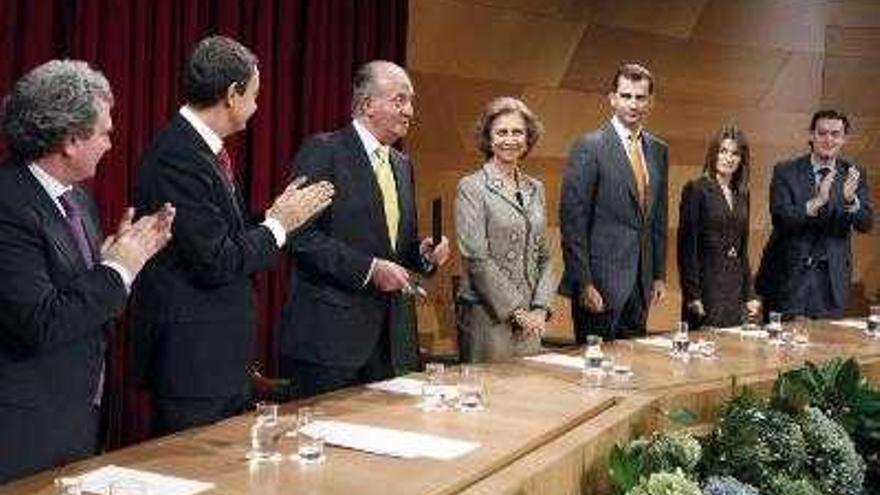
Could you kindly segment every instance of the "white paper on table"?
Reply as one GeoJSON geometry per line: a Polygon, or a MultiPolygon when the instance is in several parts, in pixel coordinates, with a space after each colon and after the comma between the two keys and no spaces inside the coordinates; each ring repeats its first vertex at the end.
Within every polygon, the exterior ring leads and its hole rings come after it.
{"type": "Polygon", "coordinates": [[[585,366],[583,357],[579,356],[574,356],[557,353],[545,353],[537,355],[525,357],[523,359],[546,364],[558,365],[568,367],[575,368],[583,370],[585,366]]]}
{"type": "Polygon", "coordinates": [[[112,465],[107,465],[79,476],[83,492],[87,493],[108,494],[110,487],[114,482],[131,480],[141,482],[146,488],[146,495],[193,495],[214,488],[215,484],[181,478],[112,465]]]}
{"type": "Polygon", "coordinates": [[[433,435],[405,431],[331,420],[325,420],[312,423],[304,427],[303,431],[307,434],[313,434],[317,431],[321,433],[326,443],[342,447],[383,455],[405,458],[427,458],[441,460],[450,460],[469,453],[479,447],[479,443],[470,442],[433,435]]]}
{"type": "Polygon", "coordinates": [[[867,321],[860,319],[847,318],[847,319],[834,320],[829,322],[830,324],[840,326],[866,331],[867,329],[867,321]]]}
{"type": "Polygon", "coordinates": [[[422,394],[423,381],[417,379],[402,377],[397,377],[392,379],[379,382],[372,383],[366,386],[368,389],[378,390],[393,393],[418,396],[422,394]]]}
{"type": "Polygon", "coordinates": [[[673,346],[671,338],[667,337],[656,336],[647,337],[636,339],[636,342],[646,345],[666,349],[672,349],[673,346]]]}
{"type": "Polygon", "coordinates": [[[745,337],[758,338],[768,338],[769,334],[764,330],[759,330],[743,331],[741,326],[736,326],[734,327],[727,327],[717,328],[717,332],[728,334],[745,337]]]}

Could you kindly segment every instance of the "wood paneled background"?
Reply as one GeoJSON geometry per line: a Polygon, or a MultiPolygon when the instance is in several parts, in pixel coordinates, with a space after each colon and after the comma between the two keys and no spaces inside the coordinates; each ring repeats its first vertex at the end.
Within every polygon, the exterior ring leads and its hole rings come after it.
{"type": "MultiPolygon", "coordinates": [[[[547,187],[549,216],[557,273],[561,274],[558,234],[558,201],[562,170],[569,147],[581,132],[599,127],[609,114],[607,98],[609,80],[620,61],[636,61],[647,65],[656,75],[656,102],[647,126],[666,140],[670,148],[670,212],[667,266],[669,294],[664,303],[652,310],[649,327],[655,330],[669,328],[678,317],[680,302],[675,248],[680,190],[687,180],[699,174],[708,138],[724,123],[735,122],[747,131],[753,149],[750,257],[755,269],[770,231],[768,204],[769,179],[774,162],[805,151],[810,116],[818,107],[833,106],[851,114],[854,126],[846,152],[868,168],[874,207],[880,206],[880,99],[880,2],[873,0],[527,0],[410,0],[408,65],[417,93],[416,124],[405,144],[416,163],[422,230],[428,232],[431,197],[443,197],[446,234],[454,240],[453,205],[456,181],[482,162],[472,139],[475,122],[484,104],[492,97],[509,94],[521,98],[538,114],[545,126],[545,135],[526,163],[526,171],[541,178],[547,187]]],[[[451,264],[426,284],[430,297],[418,305],[420,331],[424,343],[435,348],[454,347],[451,277],[461,271],[457,252],[451,264]]],[[[855,270],[852,311],[863,313],[867,300],[880,292],[880,227],[873,234],[854,238],[855,270]]],[[[551,326],[553,335],[571,334],[567,300],[558,297],[551,326]]]]}

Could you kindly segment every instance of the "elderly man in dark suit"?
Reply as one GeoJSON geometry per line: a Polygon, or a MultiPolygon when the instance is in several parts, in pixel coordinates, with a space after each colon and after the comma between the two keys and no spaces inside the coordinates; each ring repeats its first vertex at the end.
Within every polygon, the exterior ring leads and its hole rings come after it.
{"type": "Polygon", "coordinates": [[[83,62],[66,60],[44,63],[21,78],[3,102],[2,128],[14,162],[0,168],[0,370],[0,483],[17,477],[93,454],[99,446],[99,417],[103,393],[106,333],[113,330],[112,320],[124,308],[130,284],[145,262],[168,242],[175,210],[165,205],[159,214],[147,216],[132,224],[133,209],[125,214],[117,232],[102,241],[95,204],[78,182],[92,178],[101,157],[110,147],[112,92],[106,78],[83,62]]]}
{"type": "Polygon", "coordinates": [[[649,304],[658,304],[664,293],[667,208],[667,145],[642,127],[652,105],[653,79],[648,69],[636,64],[624,64],[615,74],[609,99],[615,115],[603,127],[584,136],[573,146],[563,180],[560,209],[560,223],[565,268],[560,293],[570,297],[577,342],[583,342],[587,334],[598,334],[611,339],[644,334],[649,304]]]}
{"type": "Polygon", "coordinates": [[[244,129],[255,110],[260,78],[255,55],[232,39],[218,36],[201,40],[194,49],[184,71],[184,105],[146,151],[137,181],[136,200],[139,210],[149,210],[164,202],[172,202],[178,207],[173,239],[168,250],[148,264],[135,289],[135,358],[138,374],[146,378],[155,395],[154,433],[164,434],[215,421],[240,412],[248,405],[252,356],[257,318],[251,275],[272,265],[290,233],[331,202],[332,186],[325,182],[301,188],[296,180],[274,202],[261,222],[252,221],[235,181],[230,158],[224,147],[224,139],[244,129]]]}
{"type": "Polygon", "coordinates": [[[842,316],[847,302],[852,270],[850,243],[852,231],[866,233],[872,228],[873,214],[864,169],[840,155],[850,128],[847,115],[835,110],[820,110],[813,115],[810,126],[810,153],[778,164],[774,168],[770,191],[770,201],[773,229],[764,253],[757,283],[758,291],[764,298],[767,310],[780,312],[788,317],[800,315],[816,318],[834,318],[842,316]]]}
{"type": "Polygon", "coordinates": [[[418,367],[413,301],[401,292],[410,292],[414,282],[408,270],[427,274],[446,261],[449,252],[446,237],[435,247],[429,237],[420,242],[417,233],[416,206],[412,166],[406,156],[390,146],[406,135],[413,115],[413,87],[405,71],[389,61],[373,61],[360,68],[354,77],[353,122],[342,129],[313,137],[298,152],[293,167],[296,173],[331,181],[337,190],[333,205],[304,231],[292,248],[296,260],[281,330],[281,373],[294,378],[300,396],[309,396],[355,384],[384,379],[418,367]]]}

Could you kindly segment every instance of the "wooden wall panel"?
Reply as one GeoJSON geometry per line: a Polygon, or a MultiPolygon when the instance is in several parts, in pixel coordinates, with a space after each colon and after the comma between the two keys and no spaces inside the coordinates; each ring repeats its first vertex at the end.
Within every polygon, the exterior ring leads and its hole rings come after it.
{"type": "MultiPolygon", "coordinates": [[[[417,124],[405,144],[416,162],[422,227],[427,229],[430,198],[443,196],[447,233],[454,240],[453,203],[457,181],[482,163],[473,141],[474,123],[485,103],[494,96],[511,95],[524,99],[543,121],[546,133],[524,168],[544,181],[548,196],[548,220],[556,273],[561,276],[562,263],[558,239],[558,205],[560,184],[568,150],[578,136],[603,124],[609,114],[607,95],[609,79],[620,61],[644,61],[658,78],[656,104],[647,126],[670,145],[670,214],[667,265],[669,298],[652,311],[649,326],[656,330],[670,328],[678,316],[680,304],[675,247],[681,186],[700,173],[708,140],[721,124],[734,122],[747,131],[752,147],[752,210],[750,242],[751,265],[756,269],[770,231],[769,186],[774,163],[805,152],[810,114],[825,104],[851,113],[855,128],[846,151],[868,168],[874,206],[880,205],[880,102],[874,86],[880,75],[880,3],[872,0],[669,0],[660,5],[650,0],[410,0],[409,65],[417,93],[417,124]]],[[[431,296],[419,304],[420,329],[425,340],[440,349],[454,346],[451,277],[461,270],[457,252],[449,268],[425,283],[431,296]]],[[[853,309],[860,312],[869,297],[880,296],[880,228],[871,235],[856,237],[853,309]]],[[[556,336],[571,335],[567,301],[559,297],[551,328],[556,336]]]]}

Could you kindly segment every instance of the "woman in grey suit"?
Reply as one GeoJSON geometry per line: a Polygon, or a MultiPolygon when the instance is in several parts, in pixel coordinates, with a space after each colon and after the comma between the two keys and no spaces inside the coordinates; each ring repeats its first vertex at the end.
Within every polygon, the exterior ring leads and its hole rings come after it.
{"type": "Polygon", "coordinates": [[[456,201],[456,219],[457,239],[465,270],[457,297],[457,319],[462,360],[470,362],[501,361],[517,356],[537,353],[541,350],[540,339],[550,312],[550,304],[555,287],[546,237],[545,195],[540,181],[521,172],[521,161],[535,145],[542,131],[540,122],[522,101],[508,96],[492,100],[487,106],[478,124],[477,137],[479,148],[487,160],[479,170],[461,180],[458,185],[456,201]]]}

